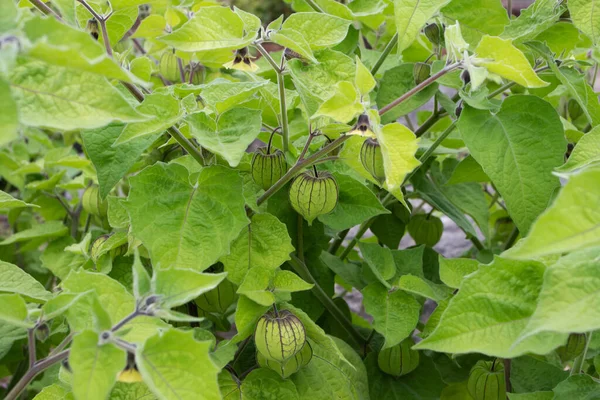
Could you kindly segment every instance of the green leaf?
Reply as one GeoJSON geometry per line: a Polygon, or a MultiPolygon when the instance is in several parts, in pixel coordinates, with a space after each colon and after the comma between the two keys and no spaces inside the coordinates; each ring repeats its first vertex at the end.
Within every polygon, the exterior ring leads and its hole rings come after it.
{"type": "Polygon", "coordinates": [[[324,250],[320,254],[320,260],[330,269],[339,276],[347,283],[360,290],[364,288],[365,284],[362,279],[362,271],[360,267],[352,263],[345,263],[338,257],[324,250]]]}
{"type": "Polygon", "coordinates": [[[489,182],[490,178],[486,175],[482,168],[473,157],[470,155],[460,161],[453,171],[451,176],[446,183],[446,184],[450,185],[469,182],[489,182]]]}
{"type": "Polygon", "coordinates": [[[461,115],[458,125],[461,135],[471,154],[491,179],[504,199],[509,213],[522,233],[526,233],[535,219],[547,206],[552,195],[559,185],[558,179],[552,175],[552,170],[562,164],[566,145],[562,125],[554,108],[549,104],[537,97],[517,95],[508,97],[502,104],[501,110],[494,115],[487,111],[466,107],[461,115]],[[532,153],[536,156],[537,163],[530,162],[532,153]],[[480,132],[488,132],[484,137],[480,132]]]}
{"type": "Polygon", "coordinates": [[[479,43],[475,51],[478,58],[485,59],[490,59],[494,61],[480,61],[481,65],[485,66],[489,71],[502,77],[515,82],[525,87],[532,88],[544,87],[550,84],[542,80],[538,77],[523,53],[513,45],[511,41],[506,39],[485,35],[479,43]]]}
{"type": "Polygon", "coordinates": [[[386,177],[386,184],[391,189],[399,188],[403,183],[406,176],[421,163],[415,158],[415,154],[418,149],[418,140],[412,131],[400,123],[391,123],[376,131],[377,138],[381,147],[384,162],[384,166],[386,177]]]}
{"type": "Polygon", "coordinates": [[[598,4],[597,0],[570,0],[567,4],[571,19],[573,23],[577,28],[591,39],[594,44],[597,44],[600,39],[600,14],[596,13],[598,4]]]}
{"type": "Polygon", "coordinates": [[[105,47],[92,38],[90,34],[71,27],[53,18],[34,17],[24,24],[24,32],[33,44],[27,54],[31,57],[55,66],[65,67],[83,72],[87,72],[100,75],[105,77],[133,83],[142,83],[142,81],[120,67],[116,61],[107,55],[105,47]]]}
{"type": "Polygon", "coordinates": [[[128,142],[134,139],[160,133],[175,124],[178,120],[182,113],[179,101],[172,96],[167,94],[154,93],[146,96],[143,101],[136,109],[141,114],[152,116],[153,118],[143,122],[131,123],[127,124],[123,131],[114,143],[114,146],[118,146],[128,142]]]}
{"type": "Polygon", "coordinates": [[[19,58],[16,66],[11,72],[9,79],[13,97],[18,105],[21,122],[26,125],[53,128],[60,130],[89,129],[103,126],[112,121],[132,122],[146,120],[145,116],[140,115],[106,79],[98,75],[90,73],[48,64],[43,62],[19,58]]]}
{"type": "Polygon", "coordinates": [[[150,390],[145,383],[141,382],[117,382],[114,387],[110,395],[110,400],[155,400],[157,399],[150,390]]]}
{"type": "Polygon", "coordinates": [[[269,38],[272,42],[276,43],[297,53],[308,60],[314,63],[318,63],[317,59],[315,58],[311,47],[302,34],[293,29],[281,29],[270,34],[269,38]]]}
{"type": "Polygon", "coordinates": [[[10,325],[26,328],[31,328],[35,325],[30,321],[26,321],[28,315],[27,304],[19,294],[0,294],[0,320],[10,325]]]}
{"type": "Polygon", "coordinates": [[[242,193],[242,180],[236,172],[221,166],[213,166],[202,169],[193,183],[189,183],[189,174],[187,169],[181,165],[156,163],[130,179],[131,188],[128,199],[124,204],[130,216],[132,234],[144,243],[151,255],[155,267],[166,268],[172,267],[202,271],[229,252],[230,244],[248,222],[245,211],[242,193]]]}
{"type": "Polygon", "coordinates": [[[600,162],[600,127],[596,126],[584,135],[581,138],[577,143],[566,163],[555,170],[559,172],[570,172],[584,167],[590,164],[600,162]]]}
{"type": "Polygon", "coordinates": [[[86,258],[82,255],[67,251],[65,251],[65,248],[75,243],[74,239],[70,236],[66,236],[59,239],[52,241],[43,252],[41,259],[43,266],[48,269],[58,278],[62,280],[66,278],[70,271],[78,269],[86,262],[86,258]]]}
{"type": "Polygon", "coordinates": [[[51,298],[51,293],[46,290],[42,284],[17,266],[0,260],[0,292],[5,292],[19,294],[30,300],[37,302],[44,302],[51,298]]]}
{"type": "Polygon", "coordinates": [[[209,355],[211,343],[207,341],[197,342],[193,337],[193,332],[182,332],[174,329],[170,329],[153,336],[136,349],[136,362],[145,382],[156,395],[163,399],[170,400],[217,400],[221,398],[217,379],[218,369],[214,364],[209,355]]]}
{"type": "Polygon", "coordinates": [[[42,310],[42,315],[41,319],[45,321],[49,321],[56,317],[65,313],[68,309],[86,296],[90,295],[92,291],[74,294],[68,293],[60,293],[55,297],[49,300],[43,305],[42,310]]]}
{"type": "Polygon", "coordinates": [[[541,290],[545,268],[543,264],[533,261],[512,261],[496,257],[490,265],[483,266],[463,280],[459,291],[452,299],[435,330],[425,339],[413,348],[421,350],[426,349],[439,352],[462,353],[476,352],[492,356],[511,358],[527,353],[544,354],[565,343],[567,335],[548,333],[539,334],[517,343],[517,341],[535,310],[537,297],[541,290]]]}
{"type": "MultiPolygon", "coordinates": [[[[203,86],[201,93],[202,100],[219,114],[221,114],[241,104],[245,101],[252,97],[261,89],[268,85],[269,81],[249,82],[234,82],[223,79],[217,79],[203,86]]],[[[246,109],[238,109],[238,113],[246,109]]]]}
{"type": "Polygon", "coordinates": [[[12,30],[18,27],[19,15],[19,11],[15,2],[3,2],[0,6],[0,34],[3,34],[12,30]]]}
{"type": "Polygon", "coordinates": [[[190,127],[191,134],[197,139],[200,145],[221,156],[228,162],[230,166],[235,167],[239,164],[248,147],[260,133],[261,127],[261,111],[245,108],[234,108],[219,115],[216,120],[211,117],[204,112],[200,112],[189,115],[186,119],[190,127]]]}
{"type": "Polygon", "coordinates": [[[272,283],[275,292],[293,292],[304,291],[312,289],[315,286],[306,282],[293,272],[285,270],[278,270],[275,274],[272,283]]]}
{"type": "Polygon", "coordinates": [[[9,84],[2,79],[0,79],[0,108],[4,111],[0,115],[0,146],[4,145],[18,138],[18,131],[19,119],[16,101],[12,98],[9,84]]]}
{"type": "Polygon", "coordinates": [[[399,343],[410,335],[418,323],[420,311],[420,304],[410,295],[401,290],[393,290],[389,291],[386,287],[379,283],[372,283],[362,290],[364,310],[373,317],[373,328],[385,338],[385,342],[383,349],[392,347],[399,343]]]}
{"type": "MultiPolygon", "coordinates": [[[[416,86],[414,75],[414,64],[410,63],[405,63],[387,70],[384,74],[382,79],[379,84],[376,100],[377,105],[380,109],[387,105],[416,86]]],[[[401,116],[406,115],[426,104],[435,94],[438,88],[437,83],[433,83],[393,108],[382,116],[382,122],[387,123],[396,121],[401,116]]]]}
{"type": "Polygon", "coordinates": [[[569,372],[564,370],[560,364],[557,365],[546,362],[544,360],[529,356],[524,356],[513,359],[511,363],[511,383],[513,387],[513,391],[521,393],[543,391],[550,391],[569,376],[569,372]]]}
{"type": "Polygon", "coordinates": [[[391,287],[387,281],[393,277],[396,271],[396,267],[394,261],[391,250],[387,248],[383,247],[376,243],[371,243],[359,242],[359,248],[362,255],[371,270],[377,279],[386,287],[391,288],[391,287]]]}
{"type": "Polygon", "coordinates": [[[269,290],[268,290],[271,279],[273,275],[273,271],[265,269],[260,266],[256,266],[249,269],[244,278],[237,291],[237,293],[244,295],[258,304],[269,308],[275,301],[275,295],[269,290]]]}
{"type": "Polygon", "coordinates": [[[15,198],[9,194],[3,191],[0,191],[0,209],[10,209],[30,207],[34,207],[39,208],[39,206],[34,204],[27,203],[21,200],[15,198]]]}
{"type": "Polygon", "coordinates": [[[269,307],[263,306],[251,300],[247,297],[242,295],[239,298],[236,309],[235,316],[235,321],[237,332],[236,338],[238,341],[242,341],[251,335],[255,329],[256,323],[261,316],[267,311],[269,307]]]}
{"type": "MultiPolygon", "coordinates": [[[[155,38],[163,34],[165,30],[167,23],[166,19],[161,15],[150,15],[143,19],[140,24],[138,28],[132,36],[132,38],[155,38]]],[[[144,59],[148,59],[144,58],[138,58],[135,60],[144,59]]],[[[144,0],[140,0],[141,3],[144,0]]]]}
{"type": "Polygon", "coordinates": [[[559,193],[554,202],[538,219],[533,226],[528,236],[520,242],[518,247],[507,252],[506,256],[511,258],[526,259],[581,249],[598,245],[600,241],[600,209],[589,205],[597,204],[600,199],[600,188],[598,184],[600,177],[600,168],[586,169],[577,174],[571,176],[565,187],[559,193]]]}
{"type": "Polygon", "coordinates": [[[456,258],[448,259],[440,255],[439,258],[439,269],[440,279],[448,286],[455,289],[459,289],[464,277],[478,270],[478,266],[479,264],[477,260],[464,258],[456,258]]]}
{"type": "Polygon", "coordinates": [[[556,76],[582,108],[584,113],[586,116],[589,123],[593,126],[600,124],[600,103],[593,89],[588,83],[584,76],[572,68],[564,67],[559,68],[553,61],[549,61],[549,66],[556,76]]]}
{"type": "Polygon", "coordinates": [[[598,398],[600,395],[600,383],[589,375],[583,374],[576,374],[571,376],[564,381],[560,383],[553,389],[554,395],[554,400],[588,399],[598,398]]]}
{"type": "Polygon", "coordinates": [[[351,21],[323,13],[315,12],[301,12],[292,14],[285,20],[282,26],[283,29],[290,29],[296,31],[302,35],[312,50],[319,50],[332,47],[341,42],[346,36],[351,21]]]}
{"type": "Polygon", "coordinates": [[[91,331],[85,331],[75,336],[70,350],[69,357],[69,364],[73,372],[72,385],[72,389],[75,397],[79,399],[102,400],[106,399],[116,381],[117,374],[126,367],[126,352],[122,349],[117,347],[111,343],[100,343],[98,334],[91,331]]]}
{"type": "Polygon", "coordinates": [[[421,29],[429,19],[433,17],[442,7],[449,3],[450,0],[394,0],[395,22],[398,35],[398,54],[400,54],[411,45],[418,35],[421,29]]]}
{"type": "Polygon", "coordinates": [[[355,79],[354,83],[358,91],[361,96],[367,95],[376,85],[376,81],[372,75],[370,71],[363,63],[358,56],[355,57],[356,67],[355,79]]]}
{"type": "Polygon", "coordinates": [[[239,285],[250,268],[256,266],[273,271],[286,261],[290,259],[289,254],[294,251],[286,226],[271,214],[263,213],[254,215],[251,222],[232,243],[230,253],[221,258],[230,281],[239,285]]]}
{"type": "Polygon", "coordinates": [[[67,227],[63,225],[61,221],[48,221],[48,222],[36,225],[31,228],[23,230],[10,236],[6,239],[0,242],[0,246],[31,240],[42,240],[54,238],[66,235],[68,231],[67,227]]]}
{"type": "Polygon", "coordinates": [[[184,304],[204,293],[216,288],[219,283],[225,278],[226,273],[216,274],[208,274],[202,273],[189,269],[159,269],[154,272],[152,280],[152,292],[160,296],[160,303],[162,307],[170,309],[184,304]]]}
{"type": "Polygon", "coordinates": [[[417,276],[409,275],[402,275],[398,282],[398,288],[410,293],[424,297],[439,302],[445,299],[450,295],[451,295],[453,290],[444,285],[434,283],[426,279],[417,276]]]}
{"type": "Polygon", "coordinates": [[[281,378],[276,372],[266,368],[258,368],[251,372],[244,380],[241,387],[241,391],[243,394],[243,400],[260,400],[270,398],[276,399],[299,400],[298,394],[294,383],[290,380],[281,378]]]}
{"type": "Polygon", "coordinates": [[[55,383],[42,389],[34,398],[34,400],[74,400],[73,394],[70,390],[70,388],[66,387],[59,383],[55,383]]]}
{"type": "Polygon", "coordinates": [[[336,208],[329,214],[319,216],[318,219],[326,225],[337,231],[351,228],[369,219],[378,215],[391,213],[387,209],[383,207],[373,192],[364,185],[350,176],[337,173],[334,176],[338,184],[339,189],[338,202],[336,208]]]}
{"type": "Polygon", "coordinates": [[[100,188],[100,195],[103,199],[108,195],[115,185],[121,180],[134,164],[144,151],[157,137],[157,135],[150,135],[115,146],[112,145],[122,133],[125,125],[121,123],[113,123],[100,128],[82,131],[81,133],[86,152],[93,163],[96,171],[100,188]]]}
{"type": "Polygon", "coordinates": [[[565,10],[564,6],[552,0],[536,0],[526,9],[520,11],[519,17],[512,19],[510,23],[505,29],[501,36],[507,39],[513,39],[522,42],[532,39],[542,32],[556,23],[565,10]]]}
{"type": "Polygon", "coordinates": [[[509,21],[506,10],[500,1],[496,0],[453,0],[441,10],[445,18],[459,22],[464,39],[474,48],[484,34],[493,36],[500,35],[509,21]],[[477,13],[472,11],[477,9],[477,13]]]}
{"type": "Polygon", "coordinates": [[[354,119],[356,115],[365,110],[360,100],[359,94],[352,83],[346,81],[342,81],[337,84],[333,95],[322,104],[312,118],[323,116],[329,117],[336,121],[343,123],[347,123],[354,119]]]}
{"type": "Polygon", "coordinates": [[[254,39],[256,35],[256,30],[245,32],[244,24],[241,18],[228,7],[202,7],[195,13],[193,17],[172,33],[157,38],[157,39],[178,50],[189,52],[222,49],[235,50],[249,45],[254,39]]]}
{"type": "Polygon", "coordinates": [[[152,283],[150,276],[148,272],[142,263],[139,254],[139,252],[136,248],[134,255],[134,261],[132,267],[132,283],[134,298],[139,299],[151,291],[152,283]]]}

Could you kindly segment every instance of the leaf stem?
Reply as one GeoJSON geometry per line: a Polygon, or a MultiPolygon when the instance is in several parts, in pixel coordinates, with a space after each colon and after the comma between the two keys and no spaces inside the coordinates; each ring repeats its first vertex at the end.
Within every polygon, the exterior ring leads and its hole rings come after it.
{"type": "Polygon", "coordinates": [[[592,336],[593,332],[594,331],[591,331],[586,334],[586,344],[582,354],[575,358],[570,374],[571,376],[582,373],[582,368],[588,351],[592,336]]]}
{"type": "Polygon", "coordinates": [[[21,393],[34,378],[40,373],[49,367],[62,360],[68,357],[70,349],[66,349],[52,356],[49,356],[39,361],[32,366],[25,374],[7,395],[4,400],[16,400],[21,393]]]}
{"type": "Polygon", "coordinates": [[[339,248],[348,234],[349,232],[349,228],[338,233],[337,237],[335,239],[330,245],[328,249],[328,252],[332,254],[336,254],[339,248]]]}
{"type": "Polygon", "coordinates": [[[342,261],[347,257],[358,242],[374,222],[375,218],[371,218],[360,225],[359,228],[354,237],[348,245],[344,250],[340,256],[340,258],[342,261]]]}
{"type": "Polygon", "coordinates": [[[291,260],[288,262],[302,279],[314,285],[312,290],[314,295],[331,314],[336,320],[347,332],[360,347],[366,343],[365,339],[354,327],[351,322],[347,319],[343,313],[316,281],[310,272],[306,264],[299,260],[295,255],[291,255],[291,260]]]}
{"type": "Polygon", "coordinates": [[[313,0],[305,0],[308,5],[316,11],[319,12],[324,13],[324,10],[319,7],[313,0]]]}
{"type": "Polygon", "coordinates": [[[305,261],[304,255],[303,236],[303,221],[304,223],[303,217],[299,214],[297,214],[297,238],[296,253],[300,262],[304,263],[305,261]]]}
{"type": "Polygon", "coordinates": [[[44,1],[38,0],[30,0],[30,2],[44,14],[47,15],[51,15],[55,17],[58,20],[62,22],[63,21],[60,15],[43,2],[44,1]]]}
{"type": "Polygon", "coordinates": [[[512,386],[510,381],[511,371],[511,359],[503,359],[504,369],[505,388],[507,393],[512,392],[512,386]]]}
{"type": "Polygon", "coordinates": [[[396,45],[398,41],[398,33],[396,33],[390,40],[384,49],[379,58],[371,70],[371,75],[375,75],[378,71],[387,57],[391,52],[396,45]]]}
{"type": "Polygon", "coordinates": [[[287,108],[285,96],[285,92],[284,77],[280,68],[280,72],[277,75],[278,88],[279,94],[281,120],[282,134],[283,150],[285,154],[288,151],[289,147],[289,130],[287,114],[287,108]]]}

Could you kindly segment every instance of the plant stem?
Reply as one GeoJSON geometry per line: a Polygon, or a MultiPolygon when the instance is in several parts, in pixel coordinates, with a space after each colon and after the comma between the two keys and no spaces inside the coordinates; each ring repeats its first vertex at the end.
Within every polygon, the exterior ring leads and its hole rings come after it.
{"type": "Polygon", "coordinates": [[[296,253],[300,262],[304,263],[305,261],[304,257],[303,238],[303,221],[304,223],[303,217],[299,214],[297,214],[297,238],[296,253]]]}
{"type": "Polygon", "coordinates": [[[509,19],[511,19],[512,15],[512,8],[513,10],[512,4],[512,0],[507,0],[507,11],[509,19]]]}
{"type": "MultiPolygon", "coordinates": [[[[491,99],[502,93],[517,84],[513,81],[505,84],[487,96],[487,99],[491,99]]],[[[542,67],[535,70],[536,73],[541,72],[547,69],[549,69],[549,67],[545,66],[546,67],[542,67]]]]}
{"type": "Polygon", "coordinates": [[[44,14],[47,15],[51,15],[55,17],[58,20],[62,22],[62,19],[60,15],[44,3],[43,1],[39,0],[30,0],[30,2],[44,14]]]}
{"type": "MultiPolygon", "coordinates": [[[[177,57],[177,61],[180,77],[182,83],[185,83],[185,73],[183,63],[181,59],[182,58],[177,57]]],[[[191,72],[190,70],[190,75],[192,75],[191,72]]]]}
{"type": "Polygon", "coordinates": [[[365,343],[365,339],[359,332],[355,330],[351,322],[347,319],[343,313],[316,281],[305,264],[298,259],[295,255],[291,255],[291,259],[289,263],[302,279],[314,285],[312,289],[313,293],[322,304],[355,341],[360,347],[365,343]]]}
{"type": "Polygon", "coordinates": [[[102,18],[98,21],[101,27],[103,38],[108,55],[111,57],[113,56],[113,52],[110,43],[107,30],[106,23],[107,18],[102,18]]]}
{"type": "Polygon", "coordinates": [[[313,0],[305,0],[308,5],[316,11],[319,12],[324,13],[324,10],[319,7],[313,0]]]}
{"type": "Polygon", "coordinates": [[[377,61],[371,70],[371,74],[374,75],[378,72],[379,68],[380,68],[387,57],[396,45],[398,41],[398,34],[396,33],[390,40],[384,49],[382,53],[377,61]]]}
{"type": "Polygon", "coordinates": [[[254,43],[254,45],[261,54],[269,63],[273,69],[278,75],[282,72],[280,68],[275,61],[262,45],[262,44],[258,41],[254,43]]]}
{"type": "Polygon", "coordinates": [[[354,237],[348,245],[344,250],[340,256],[340,259],[343,261],[349,254],[358,242],[374,222],[375,218],[372,218],[360,224],[359,228],[354,237]]]}
{"type": "Polygon", "coordinates": [[[431,127],[443,117],[447,115],[447,113],[435,111],[434,112],[426,121],[424,121],[422,125],[414,131],[415,135],[419,137],[423,136],[431,127]]]}
{"type": "Polygon", "coordinates": [[[462,63],[458,62],[447,66],[437,73],[428,78],[421,83],[399,97],[390,103],[379,110],[379,115],[382,115],[389,111],[393,108],[406,100],[422,90],[429,85],[441,77],[450,72],[458,68],[462,63]]]}
{"type": "Polygon", "coordinates": [[[126,324],[138,316],[143,315],[140,311],[136,309],[136,310],[131,313],[125,317],[111,328],[111,332],[115,332],[121,328],[126,324]]]}
{"type": "Polygon", "coordinates": [[[29,369],[31,369],[35,364],[37,359],[36,354],[36,348],[35,331],[36,327],[28,329],[28,347],[29,365],[29,369]]]}
{"type": "Polygon", "coordinates": [[[60,352],[52,356],[47,357],[34,364],[34,366],[28,370],[25,374],[7,395],[4,400],[16,400],[21,393],[34,378],[40,373],[49,367],[62,360],[68,357],[69,353],[68,349],[60,352]]]}
{"type": "Polygon", "coordinates": [[[285,154],[288,151],[289,147],[289,131],[287,113],[287,107],[285,97],[285,92],[284,77],[280,68],[280,72],[277,75],[278,88],[279,94],[281,120],[282,134],[283,150],[285,154]]]}
{"type": "Polygon", "coordinates": [[[328,249],[328,252],[332,254],[336,254],[339,248],[343,242],[349,232],[349,229],[347,229],[338,233],[338,234],[336,238],[331,244],[328,249]]]}
{"type": "MultiPolygon", "coordinates": [[[[435,141],[422,155],[419,159],[422,166],[433,153],[437,147],[439,147],[441,144],[454,129],[456,125],[456,121],[454,121],[435,141]]],[[[420,166],[413,170],[410,174],[408,174],[404,181],[405,182],[409,181],[420,168],[420,166]]]]}
{"type": "Polygon", "coordinates": [[[510,381],[511,365],[511,359],[503,359],[504,368],[505,388],[507,393],[511,392],[512,390],[512,386],[510,381]]]}
{"type": "Polygon", "coordinates": [[[506,242],[503,247],[503,251],[505,251],[512,247],[516,240],[519,234],[519,231],[517,227],[515,226],[512,231],[506,242]]]}
{"type": "Polygon", "coordinates": [[[575,358],[570,374],[571,376],[574,375],[582,373],[582,368],[588,351],[592,336],[593,332],[591,331],[586,334],[586,344],[584,350],[581,355],[575,358]]]}

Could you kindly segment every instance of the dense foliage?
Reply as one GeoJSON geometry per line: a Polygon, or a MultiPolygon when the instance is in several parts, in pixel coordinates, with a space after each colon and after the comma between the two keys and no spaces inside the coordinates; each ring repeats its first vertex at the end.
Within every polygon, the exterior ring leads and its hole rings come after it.
{"type": "Polygon", "coordinates": [[[600,19],[595,0],[539,0],[514,17],[496,0],[295,0],[281,9],[289,15],[263,21],[249,12],[210,1],[180,0],[1,0],[0,5],[0,299],[0,393],[5,399],[74,400],[135,399],[319,399],[572,400],[600,397],[600,273],[600,105],[594,89],[599,63],[600,19]],[[471,245],[459,258],[438,255],[440,239],[449,240],[471,245]]]}

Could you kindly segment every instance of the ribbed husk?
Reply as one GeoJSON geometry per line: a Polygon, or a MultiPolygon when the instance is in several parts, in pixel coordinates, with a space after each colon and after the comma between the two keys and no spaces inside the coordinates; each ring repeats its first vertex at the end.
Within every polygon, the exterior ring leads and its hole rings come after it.
{"type": "Polygon", "coordinates": [[[282,151],[278,149],[274,152],[270,154],[267,154],[267,149],[263,147],[258,149],[254,154],[252,160],[252,176],[254,181],[265,190],[269,189],[277,181],[287,172],[288,166],[282,151]]]}
{"type": "Polygon", "coordinates": [[[561,359],[561,361],[566,362],[574,359],[578,356],[584,351],[586,343],[586,334],[579,334],[575,333],[570,335],[566,345],[560,347],[556,350],[558,354],[561,359]]]}
{"type": "Polygon", "coordinates": [[[418,85],[425,81],[430,75],[431,71],[431,67],[429,64],[422,62],[418,62],[414,64],[413,73],[414,81],[416,85],[418,85]]]}
{"type": "Polygon", "coordinates": [[[280,362],[268,359],[262,355],[259,351],[256,356],[259,366],[271,369],[279,374],[284,379],[299,371],[304,366],[308,365],[312,358],[313,352],[312,348],[309,342],[306,342],[303,348],[291,358],[284,362],[280,362]]]}
{"type": "Polygon", "coordinates": [[[431,43],[437,46],[443,44],[444,38],[444,33],[442,28],[436,23],[432,23],[427,25],[423,30],[426,36],[431,43]]]}
{"type": "Polygon", "coordinates": [[[399,344],[381,351],[378,355],[378,364],[380,369],[387,374],[397,377],[405,375],[415,370],[419,363],[419,352],[410,348],[414,345],[413,339],[408,338],[399,344]]]}
{"type": "Polygon", "coordinates": [[[237,286],[230,282],[230,281],[226,279],[219,284],[216,288],[205,293],[198,297],[195,301],[197,305],[201,310],[212,313],[224,314],[237,299],[237,286]]]}
{"type": "Polygon", "coordinates": [[[97,262],[99,256],[99,252],[103,244],[110,236],[109,234],[105,234],[98,237],[92,244],[90,250],[90,255],[91,259],[95,262],[97,262]]]}
{"type": "Polygon", "coordinates": [[[307,220],[310,225],[314,219],[320,215],[326,214],[332,211],[337,204],[338,198],[338,186],[334,177],[329,172],[321,172],[318,176],[314,176],[308,172],[304,172],[296,177],[290,188],[289,197],[292,207],[307,220]]]}
{"type": "Polygon", "coordinates": [[[474,400],[506,400],[506,391],[504,377],[504,367],[502,361],[498,360],[495,362],[479,360],[471,370],[467,384],[468,390],[474,400]]]}
{"type": "Polygon", "coordinates": [[[108,207],[107,201],[102,201],[100,197],[99,190],[98,186],[92,185],[86,189],[82,197],[82,206],[84,210],[93,215],[103,217],[107,215],[108,207]]]}
{"type": "Polygon", "coordinates": [[[179,82],[181,79],[177,57],[172,51],[168,50],[162,54],[159,64],[159,71],[162,76],[168,80],[172,82],[179,82]]]}
{"type": "Polygon", "coordinates": [[[280,312],[278,316],[271,313],[267,313],[260,318],[257,324],[254,337],[257,350],[267,359],[280,362],[286,361],[302,350],[306,342],[306,335],[304,327],[302,323],[295,315],[285,310],[280,312]]]}
{"type": "Polygon", "coordinates": [[[373,177],[377,181],[381,184],[385,181],[385,172],[382,153],[380,145],[376,139],[369,138],[365,140],[361,148],[360,155],[360,159],[364,167],[373,177]]]}
{"type": "Polygon", "coordinates": [[[442,221],[438,218],[432,215],[427,216],[426,214],[417,214],[412,216],[407,227],[409,233],[417,244],[424,244],[432,248],[440,239],[444,229],[442,221]]]}

